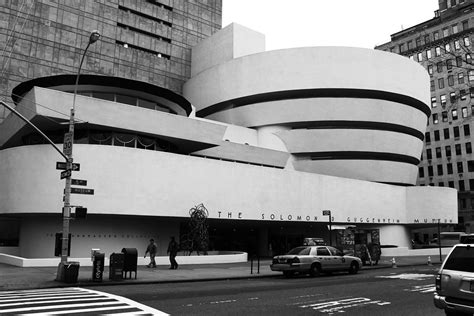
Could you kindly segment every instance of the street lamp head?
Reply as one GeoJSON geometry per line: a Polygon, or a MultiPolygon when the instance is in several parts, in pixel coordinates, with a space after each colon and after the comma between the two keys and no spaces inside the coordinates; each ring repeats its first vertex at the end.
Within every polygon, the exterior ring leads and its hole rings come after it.
{"type": "Polygon", "coordinates": [[[89,40],[89,44],[93,44],[94,43],[98,40],[99,40],[100,36],[101,36],[99,32],[100,31],[95,30],[91,32],[89,40]]]}

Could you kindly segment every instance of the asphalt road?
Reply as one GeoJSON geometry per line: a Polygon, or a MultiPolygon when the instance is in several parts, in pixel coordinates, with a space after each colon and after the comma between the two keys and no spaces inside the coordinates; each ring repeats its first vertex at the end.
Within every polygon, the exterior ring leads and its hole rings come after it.
{"type": "Polygon", "coordinates": [[[332,315],[342,313],[346,315],[444,315],[444,312],[434,307],[432,299],[434,290],[434,277],[437,267],[408,267],[406,268],[368,270],[355,275],[343,273],[317,277],[298,276],[288,279],[281,277],[239,280],[139,285],[93,287],[92,289],[122,296],[172,315],[332,315]]]}

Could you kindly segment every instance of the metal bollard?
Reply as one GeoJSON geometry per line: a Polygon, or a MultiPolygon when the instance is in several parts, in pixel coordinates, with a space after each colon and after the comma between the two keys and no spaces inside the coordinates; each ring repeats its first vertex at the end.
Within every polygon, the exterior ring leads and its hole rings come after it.
{"type": "MultiPolygon", "coordinates": [[[[260,272],[260,260],[259,256],[256,256],[257,260],[257,274],[261,273],[260,272]]],[[[252,255],[251,260],[251,274],[253,274],[253,266],[254,258],[252,255]]]]}

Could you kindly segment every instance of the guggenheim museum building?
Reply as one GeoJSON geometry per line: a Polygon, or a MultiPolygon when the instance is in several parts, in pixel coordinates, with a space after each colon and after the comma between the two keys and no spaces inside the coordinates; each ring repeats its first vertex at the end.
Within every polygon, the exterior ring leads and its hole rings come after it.
{"type": "MultiPolygon", "coordinates": [[[[265,256],[281,253],[301,243],[304,237],[320,237],[349,251],[369,242],[379,242],[384,248],[407,249],[411,246],[411,230],[436,223],[457,223],[457,190],[445,187],[415,186],[430,106],[429,76],[423,67],[405,57],[383,51],[343,47],[310,47],[265,51],[265,40],[262,34],[232,23],[195,46],[192,51],[191,77],[184,85],[182,95],[151,84],[122,78],[83,74],[77,89],[74,149],[74,162],[80,164],[80,171],[73,171],[73,178],[86,180],[93,194],[71,194],[71,205],[87,207],[87,217],[70,222],[71,257],[89,257],[91,248],[99,248],[108,255],[125,247],[137,248],[142,256],[149,238],[157,240],[159,255],[165,255],[170,236],[181,237],[186,231],[191,209],[200,204],[206,207],[210,250],[237,250],[265,256]]],[[[15,115],[10,114],[0,125],[0,252],[27,258],[54,258],[55,234],[61,232],[64,182],[55,164],[63,158],[33,130],[15,115]]],[[[68,113],[73,101],[75,75],[57,75],[25,81],[14,88],[13,98],[18,110],[61,147],[68,120],[62,113],[68,113]]]]}

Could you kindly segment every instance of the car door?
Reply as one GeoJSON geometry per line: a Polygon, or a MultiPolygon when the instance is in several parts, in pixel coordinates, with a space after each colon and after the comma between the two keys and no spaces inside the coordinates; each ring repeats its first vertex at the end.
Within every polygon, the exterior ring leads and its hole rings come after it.
{"type": "Polygon", "coordinates": [[[328,247],[322,246],[318,246],[316,250],[317,250],[316,256],[321,265],[321,266],[323,270],[333,270],[332,265],[332,261],[331,263],[332,257],[331,259],[331,254],[327,248],[328,247]]]}
{"type": "Polygon", "coordinates": [[[349,264],[343,254],[343,252],[336,248],[328,246],[329,247],[327,247],[331,254],[331,265],[333,266],[333,270],[345,270],[349,268],[349,264]]]}

